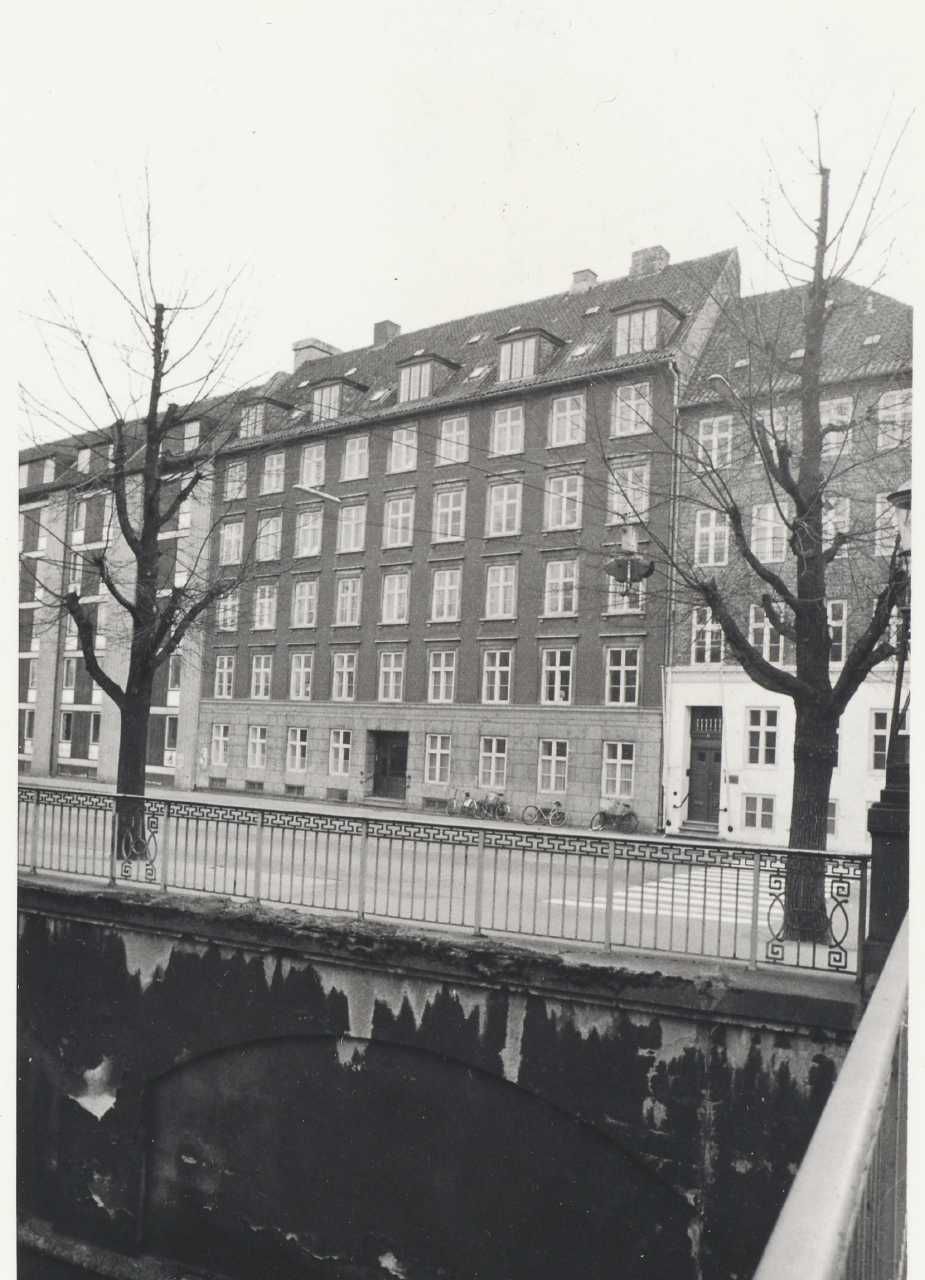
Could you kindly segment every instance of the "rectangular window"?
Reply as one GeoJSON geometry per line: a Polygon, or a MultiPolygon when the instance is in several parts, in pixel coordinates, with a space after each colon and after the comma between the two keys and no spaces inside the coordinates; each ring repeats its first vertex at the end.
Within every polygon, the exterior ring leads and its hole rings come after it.
{"type": "Polygon", "coordinates": [[[405,663],[405,651],[387,652],[380,653],[379,670],[379,689],[378,693],[379,701],[392,702],[400,702],[403,698],[405,663]]]}
{"type": "Polygon", "coordinates": [[[307,728],[289,727],[287,736],[286,772],[306,772],[308,765],[308,748],[309,732],[307,728]]]}
{"type": "Polygon", "coordinates": [[[168,692],[179,692],[181,688],[182,666],[182,655],[176,652],[171,654],[168,660],[168,679],[167,684],[168,692]]]}
{"type": "Polygon", "coordinates": [[[786,639],[770,622],[763,607],[759,605],[751,605],[749,617],[749,642],[760,651],[766,661],[776,664],[786,663],[788,659],[788,651],[786,639]]]}
{"type": "Polygon", "coordinates": [[[281,451],[268,454],[264,456],[260,492],[264,494],[282,492],[284,488],[285,476],[285,453],[281,451]]]}
{"type": "Polygon", "coordinates": [[[43,483],[49,483],[55,479],[55,459],[51,457],[43,459],[42,480],[43,483]]]}
{"type": "Polygon", "coordinates": [[[369,453],[368,447],[369,443],[368,435],[349,437],[345,442],[342,460],[340,480],[344,481],[349,480],[363,479],[368,477],[369,453]]]}
{"type": "Polygon", "coordinates": [[[610,474],[608,478],[608,524],[632,524],[645,520],[648,514],[649,498],[649,462],[618,464],[611,459],[609,463],[610,474]]]}
{"type": "Polygon", "coordinates": [[[437,542],[460,540],[465,537],[466,489],[461,487],[452,489],[438,488],[434,492],[432,541],[437,542]]]}
{"type": "Polygon", "coordinates": [[[639,681],[639,646],[617,646],[606,649],[606,672],[607,676],[605,700],[609,705],[636,705],[638,701],[639,681]]]}
{"type": "Polygon", "coordinates": [[[331,730],[329,753],[329,774],[337,776],[344,776],[349,775],[352,738],[352,732],[348,730],[331,730]]]}
{"type": "Polygon", "coordinates": [[[509,619],[516,617],[517,603],[517,564],[496,564],[488,567],[486,577],[485,617],[491,619],[509,619]]]}
{"type": "MultiPolygon", "coordinates": [[[[65,692],[69,692],[72,696],[76,685],[77,660],[74,658],[64,658],[62,666],[63,670],[62,683],[62,687],[65,692]]],[[[73,701],[73,696],[69,700],[73,701]]]]}
{"type": "Polygon", "coordinates": [[[392,497],[386,500],[384,507],[383,532],[383,547],[393,547],[408,546],[413,544],[415,496],[411,494],[392,497]]]}
{"type": "Polygon", "coordinates": [[[214,687],[214,697],[218,699],[229,699],[233,697],[233,692],[235,669],[235,655],[219,655],[216,660],[214,687]]]}
{"type": "Polygon", "coordinates": [[[291,627],[313,627],[317,625],[318,589],[318,579],[303,579],[295,582],[292,593],[291,612],[291,627]]]}
{"type": "Polygon", "coordinates": [[[885,392],[880,396],[877,407],[878,429],[878,437],[877,446],[879,451],[908,446],[911,440],[912,418],[912,388],[885,392]]]}
{"type": "Polygon", "coordinates": [[[582,517],[583,477],[577,474],[549,476],[546,481],[545,496],[544,529],[549,530],[577,529],[581,527],[582,517]]]}
{"type": "Polygon", "coordinates": [[[450,775],[450,734],[427,734],[426,739],[425,764],[425,782],[432,784],[448,784],[450,775]]]}
{"type": "Polygon", "coordinates": [[[300,508],[296,514],[295,545],[294,553],[296,557],[311,556],[320,554],[322,543],[322,510],[318,508],[300,508]]]}
{"type": "Polygon", "coordinates": [[[707,607],[697,607],[692,610],[692,644],[691,663],[696,664],[717,664],[722,662],[724,644],[721,624],[713,619],[712,610],[707,607]]]}
{"type": "Polygon", "coordinates": [[[490,454],[494,456],[518,453],[523,452],[524,442],[524,411],[522,406],[494,409],[490,434],[490,454]]]}
{"type": "Polygon", "coordinates": [[[184,452],[195,450],[199,446],[200,438],[200,421],[184,422],[183,433],[183,446],[184,452]]]}
{"type": "Polygon", "coordinates": [[[585,393],[577,393],[554,398],[551,405],[548,428],[548,447],[558,447],[585,442],[585,393]]]}
{"type": "Polygon", "coordinates": [[[852,445],[852,422],[855,404],[850,396],[820,401],[820,424],[823,431],[822,444],[822,456],[826,458],[838,457],[850,453],[852,445]]]}
{"type": "Polygon", "coordinates": [[[362,577],[358,575],[341,576],[336,579],[335,611],[334,626],[354,626],[359,624],[360,616],[362,589],[362,577]]]}
{"type": "Polygon", "coordinates": [[[339,701],[354,701],[356,692],[357,653],[335,653],[333,657],[332,674],[332,700],[339,701]]]}
{"type": "Polygon", "coordinates": [[[552,648],[543,650],[541,657],[541,702],[545,704],[570,704],[572,695],[572,682],[574,655],[571,649],[552,648]]]}
{"type": "Polygon", "coordinates": [[[616,320],[615,339],[615,355],[619,356],[654,349],[658,346],[658,308],[646,308],[618,316],[616,320]]]}
{"type": "Polygon", "coordinates": [[[382,578],[381,613],[381,623],[386,624],[404,624],[408,622],[410,602],[410,576],[407,571],[385,572],[382,578]]]}
{"type": "Polygon", "coordinates": [[[176,751],[178,736],[178,718],[175,716],[166,716],[165,721],[164,750],[164,758],[163,763],[166,765],[175,763],[175,759],[170,761],[167,757],[167,753],[176,751]]]}
{"type": "Polygon", "coordinates": [[[24,488],[29,486],[29,464],[19,464],[19,488],[24,488]]]}
{"type": "Polygon", "coordinates": [[[387,469],[390,473],[403,472],[415,469],[417,464],[417,428],[412,426],[393,429],[388,455],[388,462],[387,469]]]}
{"type": "Polygon", "coordinates": [[[338,553],[363,551],[365,544],[366,512],[366,502],[359,502],[340,506],[338,514],[337,539],[337,549],[338,553]]]}
{"type": "Polygon", "coordinates": [[[578,601],[578,560],[551,560],[546,563],[543,609],[544,615],[549,616],[571,615],[577,613],[578,601]]]}
{"type": "Polygon", "coordinates": [[[273,659],[271,654],[254,654],[252,658],[251,698],[269,699],[271,695],[272,664],[273,659]]]}
{"type": "Polygon", "coordinates": [[[82,448],[78,450],[76,464],[77,470],[82,473],[88,473],[90,469],[91,459],[91,448],[82,448]]]}
{"type": "Polygon", "coordinates": [[[628,614],[643,613],[645,606],[645,582],[632,583],[627,591],[625,582],[611,576],[607,574],[607,598],[606,613],[611,614],[628,614]]]}
{"type": "Polygon", "coordinates": [[[59,740],[61,744],[66,744],[70,746],[72,740],[73,732],[74,715],[73,712],[62,712],[60,718],[60,735],[59,740]]]}
{"type": "Polygon", "coordinates": [[[434,703],[453,703],[455,694],[456,650],[432,650],[429,657],[428,701],[434,703]]]}
{"type": "MultiPolygon", "coordinates": [[[[831,546],[838,534],[848,536],[850,525],[850,499],[846,497],[829,497],[824,495],[822,501],[822,530],[823,544],[826,549],[831,546]]],[[[847,555],[847,544],[843,541],[836,554],[837,558],[847,555]]]]}
{"type": "Polygon", "coordinates": [[[264,726],[249,726],[248,741],[247,767],[251,769],[260,769],[266,767],[267,757],[268,729],[264,726]]]}
{"type": "Polygon", "coordinates": [[[725,415],[701,420],[698,425],[698,434],[695,461],[706,470],[717,470],[729,465],[732,454],[732,435],[733,425],[731,416],[725,415]]]}
{"type": "Polygon", "coordinates": [[[695,532],[695,564],[699,566],[724,566],[728,561],[728,545],[729,531],[728,518],[725,513],[712,510],[700,510],[696,513],[695,532]]]}
{"type": "Polygon", "coordinates": [[[827,812],[826,825],[827,835],[833,837],[837,836],[837,801],[830,799],[827,803],[827,812]]]}
{"type": "Polygon", "coordinates": [[[323,487],[325,480],[325,444],[311,444],[302,446],[300,461],[299,484],[317,488],[323,487]]]}
{"type": "Polygon", "coordinates": [[[564,740],[542,739],[539,745],[538,789],[542,793],[561,793],[566,791],[568,778],[568,742],[564,740]]]}
{"type": "Polygon", "coordinates": [[[752,508],[751,539],[751,551],[764,563],[782,563],[786,555],[788,528],[776,503],[755,504],[752,508]]]}
{"type": "Polygon", "coordinates": [[[511,698],[512,650],[486,650],[483,655],[483,668],[482,699],[483,703],[506,704],[510,702],[511,698]]]}
{"type": "Polygon", "coordinates": [[[277,604],[277,584],[258,584],[254,589],[253,612],[253,629],[271,629],[276,626],[277,604]]]}
{"type": "Polygon", "coordinates": [[[243,407],[241,411],[239,437],[243,439],[259,436],[263,434],[265,422],[265,404],[256,404],[243,407]]]}
{"type": "Polygon", "coordinates": [[[313,653],[293,653],[290,657],[290,699],[297,700],[310,700],[312,690],[313,653]]]}
{"type": "Polygon", "coordinates": [[[872,716],[872,770],[884,770],[886,766],[888,747],[889,723],[889,711],[873,711],[872,716]]]}
{"type": "Polygon", "coordinates": [[[502,343],[500,349],[499,372],[499,382],[516,381],[532,377],[535,373],[536,355],[536,337],[529,337],[502,343]]]}
{"type": "Polygon", "coordinates": [[[501,737],[481,737],[480,745],[479,785],[483,788],[495,790],[503,789],[506,785],[507,777],[507,751],[508,739],[501,737]]]}
{"type": "Polygon", "coordinates": [[[228,464],[224,472],[224,487],[223,496],[226,501],[242,499],[246,497],[247,467],[246,462],[241,461],[228,464]]]}
{"type": "Polygon", "coordinates": [[[77,500],[74,505],[74,509],[72,529],[72,538],[75,543],[82,543],[84,540],[87,518],[88,502],[85,500],[77,500]]]}
{"type": "Polygon", "coordinates": [[[432,362],[428,361],[403,367],[400,371],[399,402],[405,402],[417,400],[430,396],[432,385],[432,362]]]}
{"type": "Polygon", "coordinates": [[[227,765],[229,756],[230,728],[229,724],[213,723],[211,735],[211,764],[216,765],[227,765]]]}
{"type": "Polygon", "coordinates": [[[635,384],[626,384],[616,387],[612,395],[610,432],[611,438],[624,437],[647,432],[652,429],[653,411],[650,382],[643,382],[635,384]]]}
{"type": "Polygon", "coordinates": [[[431,621],[458,621],[460,614],[461,580],[462,570],[458,568],[434,571],[432,585],[431,621]]]}
{"type": "Polygon", "coordinates": [[[520,482],[496,482],[489,484],[486,508],[486,537],[512,535],[519,534],[521,525],[522,486],[520,482]]]}
{"type": "Polygon", "coordinates": [[[236,631],[239,624],[239,592],[236,590],[221,598],[217,603],[216,620],[217,629],[221,631],[236,631]]]}
{"type": "Polygon", "coordinates": [[[269,515],[258,518],[255,557],[257,561],[264,561],[279,560],[281,553],[282,516],[278,515],[269,515]]]}
{"type": "Polygon", "coordinates": [[[832,600],[827,602],[827,616],[831,645],[829,659],[831,664],[840,664],[844,661],[846,650],[847,602],[842,600],[832,600]]]}
{"type": "Polygon", "coordinates": [[[758,709],[748,709],[747,752],[748,765],[777,765],[778,732],[779,728],[779,715],[776,709],[758,709]]]}
{"type": "Polygon", "coordinates": [[[341,384],[333,383],[311,389],[311,415],[314,422],[337,418],[340,412],[341,390],[341,384]]]}
{"type": "Polygon", "coordinates": [[[765,830],[773,830],[774,822],[774,798],[768,796],[747,795],[743,797],[743,824],[746,829],[765,830]]]}
{"type": "Polygon", "coordinates": [[[443,420],[440,426],[440,433],[435,462],[436,466],[467,462],[469,455],[469,423],[467,417],[461,416],[443,420]]]}
{"type": "Polygon", "coordinates": [[[601,793],[603,797],[624,800],[632,798],[634,793],[635,743],[611,741],[603,743],[603,751],[601,793]]]}
{"type": "MultiPolygon", "coordinates": [[[[89,744],[91,748],[98,748],[100,743],[101,723],[101,714],[97,712],[93,712],[90,716],[89,735],[89,744]]],[[[175,725],[177,718],[173,718],[175,725]]]]}

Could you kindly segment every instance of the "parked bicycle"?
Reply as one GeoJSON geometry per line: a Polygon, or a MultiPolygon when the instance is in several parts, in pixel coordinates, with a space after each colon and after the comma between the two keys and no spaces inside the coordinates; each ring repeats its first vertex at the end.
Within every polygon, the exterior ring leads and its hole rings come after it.
{"type": "Polygon", "coordinates": [[[157,855],[157,840],[155,832],[145,827],[143,816],[124,827],[119,838],[119,850],[121,859],[127,861],[142,861],[153,864],[157,855]]]}
{"type": "Polygon", "coordinates": [[[637,831],[639,824],[638,816],[628,803],[617,800],[609,808],[600,810],[592,817],[590,825],[592,830],[614,830],[626,833],[631,833],[637,831]]]}
{"type": "Polygon", "coordinates": [[[446,812],[449,816],[459,816],[492,820],[504,820],[510,816],[510,807],[501,791],[491,792],[485,797],[474,797],[466,790],[460,799],[458,790],[447,803],[446,812]]]}
{"type": "Polygon", "coordinates": [[[556,800],[550,806],[527,805],[523,810],[521,816],[523,822],[530,824],[545,823],[552,826],[557,826],[565,824],[567,820],[567,814],[560,802],[556,800]]]}

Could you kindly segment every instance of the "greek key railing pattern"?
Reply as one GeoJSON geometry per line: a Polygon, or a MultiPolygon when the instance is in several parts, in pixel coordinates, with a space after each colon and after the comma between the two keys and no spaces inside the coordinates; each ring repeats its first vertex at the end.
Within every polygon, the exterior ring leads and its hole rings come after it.
{"type": "Polygon", "coordinates": [[[787,920],[790,850],[730,844],[712,845],[654,837],[552,832],[472,821],[397,819],[146,797],[141,818],[138,799],[31,785],[19,787],[18,859],[21,869],[247,899],[288,906],[383,918],[424,925],[564,940],[610,948],[621,947],[856,975],[866,927],[868,855],[809,853],[820,862],[816,940],[796,940],[787,920]],[[136,816],[130,830],[124,813],[132,805],[136,816]]]}

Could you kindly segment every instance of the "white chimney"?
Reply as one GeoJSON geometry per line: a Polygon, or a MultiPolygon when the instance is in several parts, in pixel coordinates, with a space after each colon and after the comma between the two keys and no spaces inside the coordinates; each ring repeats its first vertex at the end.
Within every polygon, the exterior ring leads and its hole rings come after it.
{"type": "Polygon", "coordinates": [[[657,274],[666,268],[670,261],[670,256],[667,250],[661,245],[657,245],[632,252],[629,277],[633,278],[657,274]]]}
{"type": "Polygon", "coordinates": [[[303,364],[339,353],[339,349],[332,345],[316,338],[307,338],[293,343],[293,372],[297,371],[303,364]]]}
{"type": "Polygon", "coordinates": [[[582,269],[573,272],[572,283],[570,287],[570,292],[574,294],[584,293],[590,290],[597,282],[598,278],[597,273],[590,269],[582,269]]]}

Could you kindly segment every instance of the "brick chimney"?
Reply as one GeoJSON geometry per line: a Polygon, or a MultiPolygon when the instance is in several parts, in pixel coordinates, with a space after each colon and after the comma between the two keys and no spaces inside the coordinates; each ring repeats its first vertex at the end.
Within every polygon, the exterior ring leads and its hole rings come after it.
{"type": "Polygon", "coordinates": [[[573,295],[588,292],[597,282],[598,278],[597,273],[590,269],[582,269],[573,272],[573,276],[570,291],[573,295]]]}
{"type": "Polygon", "coordinates": [[[339,349],[334,346],[319,339],[311,337],[293,343],[293,372],[297,371],[303,364],[339,353],[339,349]]]}
{"type": "Polygon", "coordinates": [[[390,320],[382,320],[374,324],[373,347],[380,347],[386,344],[401,333],[401,326],[390,320]]]}
{"type": "Polygon", "coordinates": [[[629,277],[633,278],[657,274],[669,266],[670,256],[667,250],[661,245],[657,245],[632,252],[629,277]]]}

